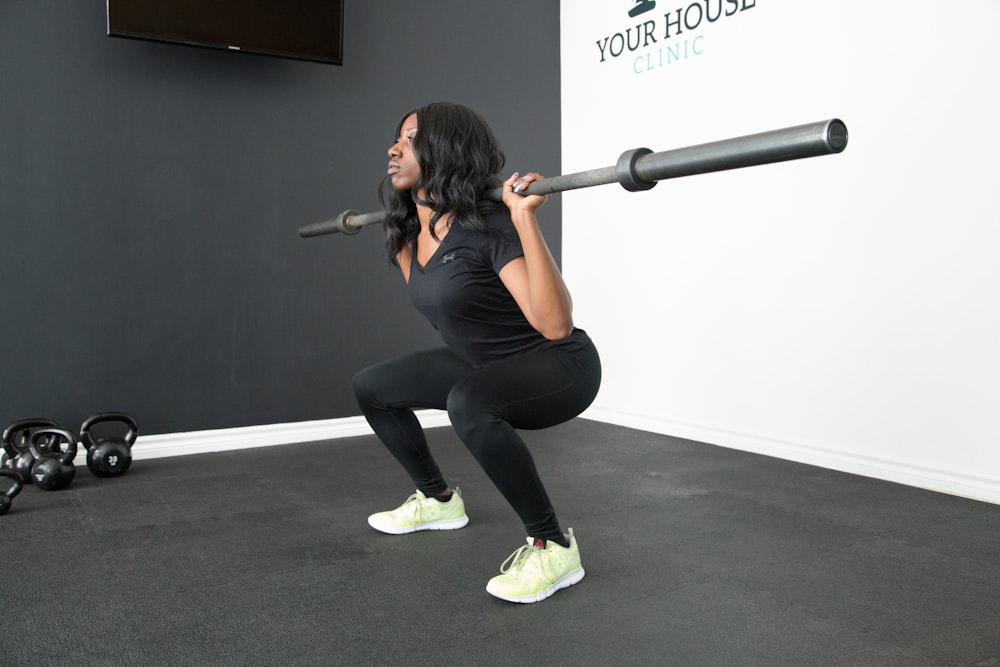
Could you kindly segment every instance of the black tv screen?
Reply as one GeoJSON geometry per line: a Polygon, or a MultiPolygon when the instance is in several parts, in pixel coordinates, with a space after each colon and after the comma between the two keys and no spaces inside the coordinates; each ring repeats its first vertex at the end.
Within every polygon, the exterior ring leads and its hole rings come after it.
{"type": "Polygon", "coordinates": [[[146,39],[341,65],[343,61],[343,0],[107,0],[108,36],[146,39]]]}

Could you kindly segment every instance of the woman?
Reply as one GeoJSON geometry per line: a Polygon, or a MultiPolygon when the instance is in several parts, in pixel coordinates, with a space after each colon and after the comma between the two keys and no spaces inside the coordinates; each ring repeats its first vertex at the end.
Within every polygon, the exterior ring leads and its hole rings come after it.
{"type": "Polygon", "coordinates": [[[413,408],[447,409],[454,430],[523,522],[529,540],[502,564],[500,574],[489,581],[487,591],[503,600],[533,603],[581,580],[584,574],[572,529],[564,534],[528,449],[515,429],[540,429],[562,423],[580,414],[593,400],[601,383],[598,352],[585,332],[573,326],[570,295],[542,236],[535,213],[546,197],[516,194],[543,177],[535,173],[512,176],[502,183],[503,204],[480,201],[480,194],[501,184],[497,174],[506,160],[489,127],[477,113],[457,104],[435,103],[405,115],[397,130],[380,196],[385,212],[388,257],[401,271],[414,306],[438,329],[446,347],[418,352],[369,367],[356,375],[352,384],[360,406],[373,430],[410,476],[417,489],[399,508],[369,516],[371,527],[389,534],[461,528],[468,523],[461,494],[449,487],[430,452],[413,408]]]}

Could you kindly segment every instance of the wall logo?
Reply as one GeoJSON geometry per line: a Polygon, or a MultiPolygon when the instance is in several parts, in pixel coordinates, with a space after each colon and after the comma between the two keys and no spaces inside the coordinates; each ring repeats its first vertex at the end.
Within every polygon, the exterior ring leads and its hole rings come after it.
{"type": "Polygon", "coordinates": [[[628,15],[633,18],[655,8],[656,4],[655,0],[634,0],[636,6],[629,10],[628,15]]]}
{"type": "Polygon", "coordinates": [[[701,55],[705,52],[705,35],[698,32],[724,18],[732,17],[756,6],[756,0],[700,0],[661,14],[646,14],[655,9],[657,0],[628,0],[633,5],[628,11],[629,18],[644,17],[642,22],[596,40],[598,62],[603,63],[615,62],[622,58],[629,63],[634,74],[642,74],[701,55]]]}

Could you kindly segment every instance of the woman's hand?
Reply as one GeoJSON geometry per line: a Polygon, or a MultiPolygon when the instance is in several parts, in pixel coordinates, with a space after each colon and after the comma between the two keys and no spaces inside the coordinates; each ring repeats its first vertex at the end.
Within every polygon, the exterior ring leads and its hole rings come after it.
{"type": "Polygon", "coordinates": [[[503,183],[503,202],[515,217],[521,213],[531,213],[547,201],[549,195],[532,195],[526,196],[519,193],[525,190],[532,182],[541,181],[544,177],[534,171],[521,176],[516,172],[503,183]]]}

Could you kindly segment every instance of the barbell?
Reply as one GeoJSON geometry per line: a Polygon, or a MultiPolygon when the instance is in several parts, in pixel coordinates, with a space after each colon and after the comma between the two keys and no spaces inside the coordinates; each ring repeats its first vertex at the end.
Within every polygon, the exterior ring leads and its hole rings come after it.
{"type": "MultiPolygon", "coordinates": [[[[844,122],[837,118],[654,153],[648,147],[626,150],[612,166],[547,178],[531,183],[520,195],[541,195],[614,183],[618,183],[631,192],[650,189],[660,180],[840,153],[847,147],[848,131],[844,122]]],[[[347,209],[334,219],[308,224],[299,228],[298,234],[305,238],[335,233],[356,234],[366,225],[383,222],[384,211],[365,213],[347,209]]],[[[483,200],[502,202],[502,188],[494,188],[483,193],[483,200]]]]}

